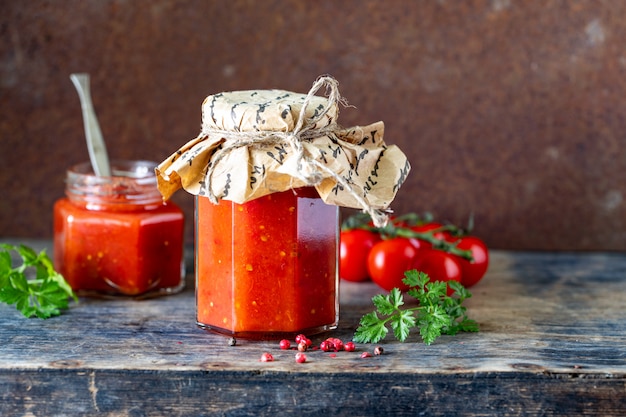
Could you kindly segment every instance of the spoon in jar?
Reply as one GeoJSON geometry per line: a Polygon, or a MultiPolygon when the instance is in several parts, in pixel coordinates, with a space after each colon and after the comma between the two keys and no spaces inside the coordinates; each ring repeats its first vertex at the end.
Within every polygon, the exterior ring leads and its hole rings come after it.
{"type": "Polygon", "coordinates": [[[86,137],[87,145],[91,162],[94,172],[98,176],[110,176],[111,172],[107,150],[95,112],[91,98],[90,89],[90,82],[89,74],[85,73],[77,73],[69,75],[78,93],[80,99],[86,137]]]}

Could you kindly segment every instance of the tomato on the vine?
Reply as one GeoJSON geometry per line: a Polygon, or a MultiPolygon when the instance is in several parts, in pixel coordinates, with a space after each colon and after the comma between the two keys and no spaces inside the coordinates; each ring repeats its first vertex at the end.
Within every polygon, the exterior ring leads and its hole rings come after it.
{"type": "Polygon", "coordinates": [[[370,250],[376,243],[380,241],[380,237],[376,233],[362,229],[352,229],[350,230],[342,231],[340,235],[340,262],[339,269],[341,278],[350,281],[357,282],[369,280],[369,275],[367,269],[367,261],[370,250]]]}
{"type": "Polygon", "coordinates": [[[429,242],[421,239],[410,237],[412,238],[408,238],[408,239],[415,249],[419,250],[422,249],[430,249],[434,246],[429,242]]]}
{"type": "Polygon", "coordinates": [[[473,259],[472,261],[462,258],[458,258],[462,273],[462,278],[461,282],[464,287],[468,288],[476,284],[482,279],[486,272],[488,267],[489,261],[488,249],[485,243],[479,238],[472,236],[466,236],[459,239],[456,246],[458,249],[467,250],[471,252],[473,259]]]}
{"type": "MultiPolygon", "coordinates": [[[[409,266],[409,269],[415,269],[428,275],[431,281],[439,281],[446,282],[454,280],[462,283],[462,270],[456,256],[450,254],[441,250],[433,249],[424,249],[419,251],[409,266]]],[[[451,296],[454,292],[448,285],[447,290],[447,294],[451,296]]]]}
{"type": "Polygon", "coordinates": [[[369,273],[371,280],[377,284],[382,288],[388,291],[396,287],[402,291],[406,291],[410,288],[402,282],[405,272],[410,269],[410,265],[416,255],[417,250],[408,238],[393,238],[377,242],[370,251],[367,264],[369,273]]]}
{"type": "MultiPolygon", "coordinates": [[[[370,219],[355,216],[354,221],[345,223],[346,229],[341,231],[340,246],[340,275],[342,279],[357,282],[371,280],[387,291],[397,287],[403,291],[409,289],[402,281],[407,270],[415,269],[428,274],[433,281],[459,281],[466,289],[477,284],[485,275],[489,262],[488,249],[482,240],[450,224],[444,224],[428,219],[421,220],[409,215],[390,218],[391,224],[384,228],[374,227],[370,219]],[[471,261],[465,258],[463,252],[468,252],[473,256],[471,261]]],[[[448,286],[449,295],[453,292],[448,286]]]]}

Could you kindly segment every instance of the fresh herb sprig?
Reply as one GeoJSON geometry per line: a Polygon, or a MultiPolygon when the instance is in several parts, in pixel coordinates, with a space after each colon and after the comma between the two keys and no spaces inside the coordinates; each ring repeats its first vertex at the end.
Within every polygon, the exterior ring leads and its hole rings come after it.
{"type": "Polygon", "coordinates": [[[404,303],[403,294],[398,288],[393,288],[388,295],[378,294],[371,299],[377,310],[364,315],[361,319],[354,336],[354,341],[360,343],[375,343],[385,338],[389,330],[386,325],[390,325],[394,335],[399,341],[404,342],[408,337],[411,329],[418,327],[423,342],[428,345],[435,341],[441,334],[454,335],[461,331],[468,332],[479,332],[479,325],[473,320],[468,318],[466,308],[462,304],[465,299],[471,297],[471,293],[457,281],[451,281],[447,283],[454,291],[453,296],[448,296],[446,282],[435,281],[431,283],[428,274],[414,270],[410,270],[405,273],[404,283],[411,287],[406,293],[419,301],[419,306],[408,308],[403,308],[404,303]]]}
{"type": "Polygon", "coordinates": [[[79,301],[72,289],[62,275],[55,271],[51,260],[44,250],[39,253],[25,245],[18,245],[0,244],[0,302],[15,306],[25,317],[36,317],[44,319],[61,314],[61,310],[67,309],[69,305],[69,298],[79,301]],[[11,255],[12,250],[21,257],[22,263],[14,267],[11,255]]]}

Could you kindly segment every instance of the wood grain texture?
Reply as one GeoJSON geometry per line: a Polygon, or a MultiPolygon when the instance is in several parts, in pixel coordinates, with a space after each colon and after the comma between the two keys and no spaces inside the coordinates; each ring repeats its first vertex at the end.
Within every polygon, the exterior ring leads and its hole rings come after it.
{"type": "MultiPolygon", "coordinates": [[[[238,340],[237,346],[229,346],[226,337],[203,331],[195,326],[195,308],[191,277],[186,291],[170,297],[142,301],[83,299],[62,316],[43,321],[23,318],[11,307],[0,304],[0,415],[126,415],[130,416],[289,415],[514,415],[583,415],[616,416],[626,414],[626,279],[626,255],[511,252],[494,251],[488,276],[472,290],[474,295],[468,302],[470,316],[479,322],[482,332],[441,337],[432,346],[423,345],[414,334],[407,343],[384,340],[385,355],[362,359],[358,352],[373,351],[373,345],[359,345],[357,353],[339,352],[336,357],[319,351],[309,352],[307,364],[296,364],[293,351],[280,351],[277,342],[238,340]],[[265,350],[271,352],[277,360],[265,364],[258,359],[265,350]]],[[[316,344],[329,335],[350,340],[361,315],[373,309],[369,298],[380,291],[373,284],[341,283],[341,327],[328,334],[311,337],[316,344]]]]}

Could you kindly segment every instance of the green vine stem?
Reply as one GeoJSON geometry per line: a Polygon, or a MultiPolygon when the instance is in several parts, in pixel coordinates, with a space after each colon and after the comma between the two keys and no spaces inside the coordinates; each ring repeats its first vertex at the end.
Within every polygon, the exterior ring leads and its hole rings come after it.
{"type": "Polygon", "coordinates": [[[352,216],[345,221],[342,226],[342,230],[359,229],[368,230],[378,234],[384,239],[389,239],[398,237],[419,239],[430,243],[434,249],[441,250],[468,260],[473,261],[472,251],[459,249],[456,241],[449,241],[435,237],[435,234],[443,232],[450,232],[452,236],[461,237],[467,232],[454,225],[450,224],[423,232],[418,232],[403,225],[416,225],[430,223],[433,219],[429,213],[421,217],[414,213],[410,213],[393,218],[385,227],[376,227],[371,224],[371,220],[368,215],[364,213],[352,216]]]}

